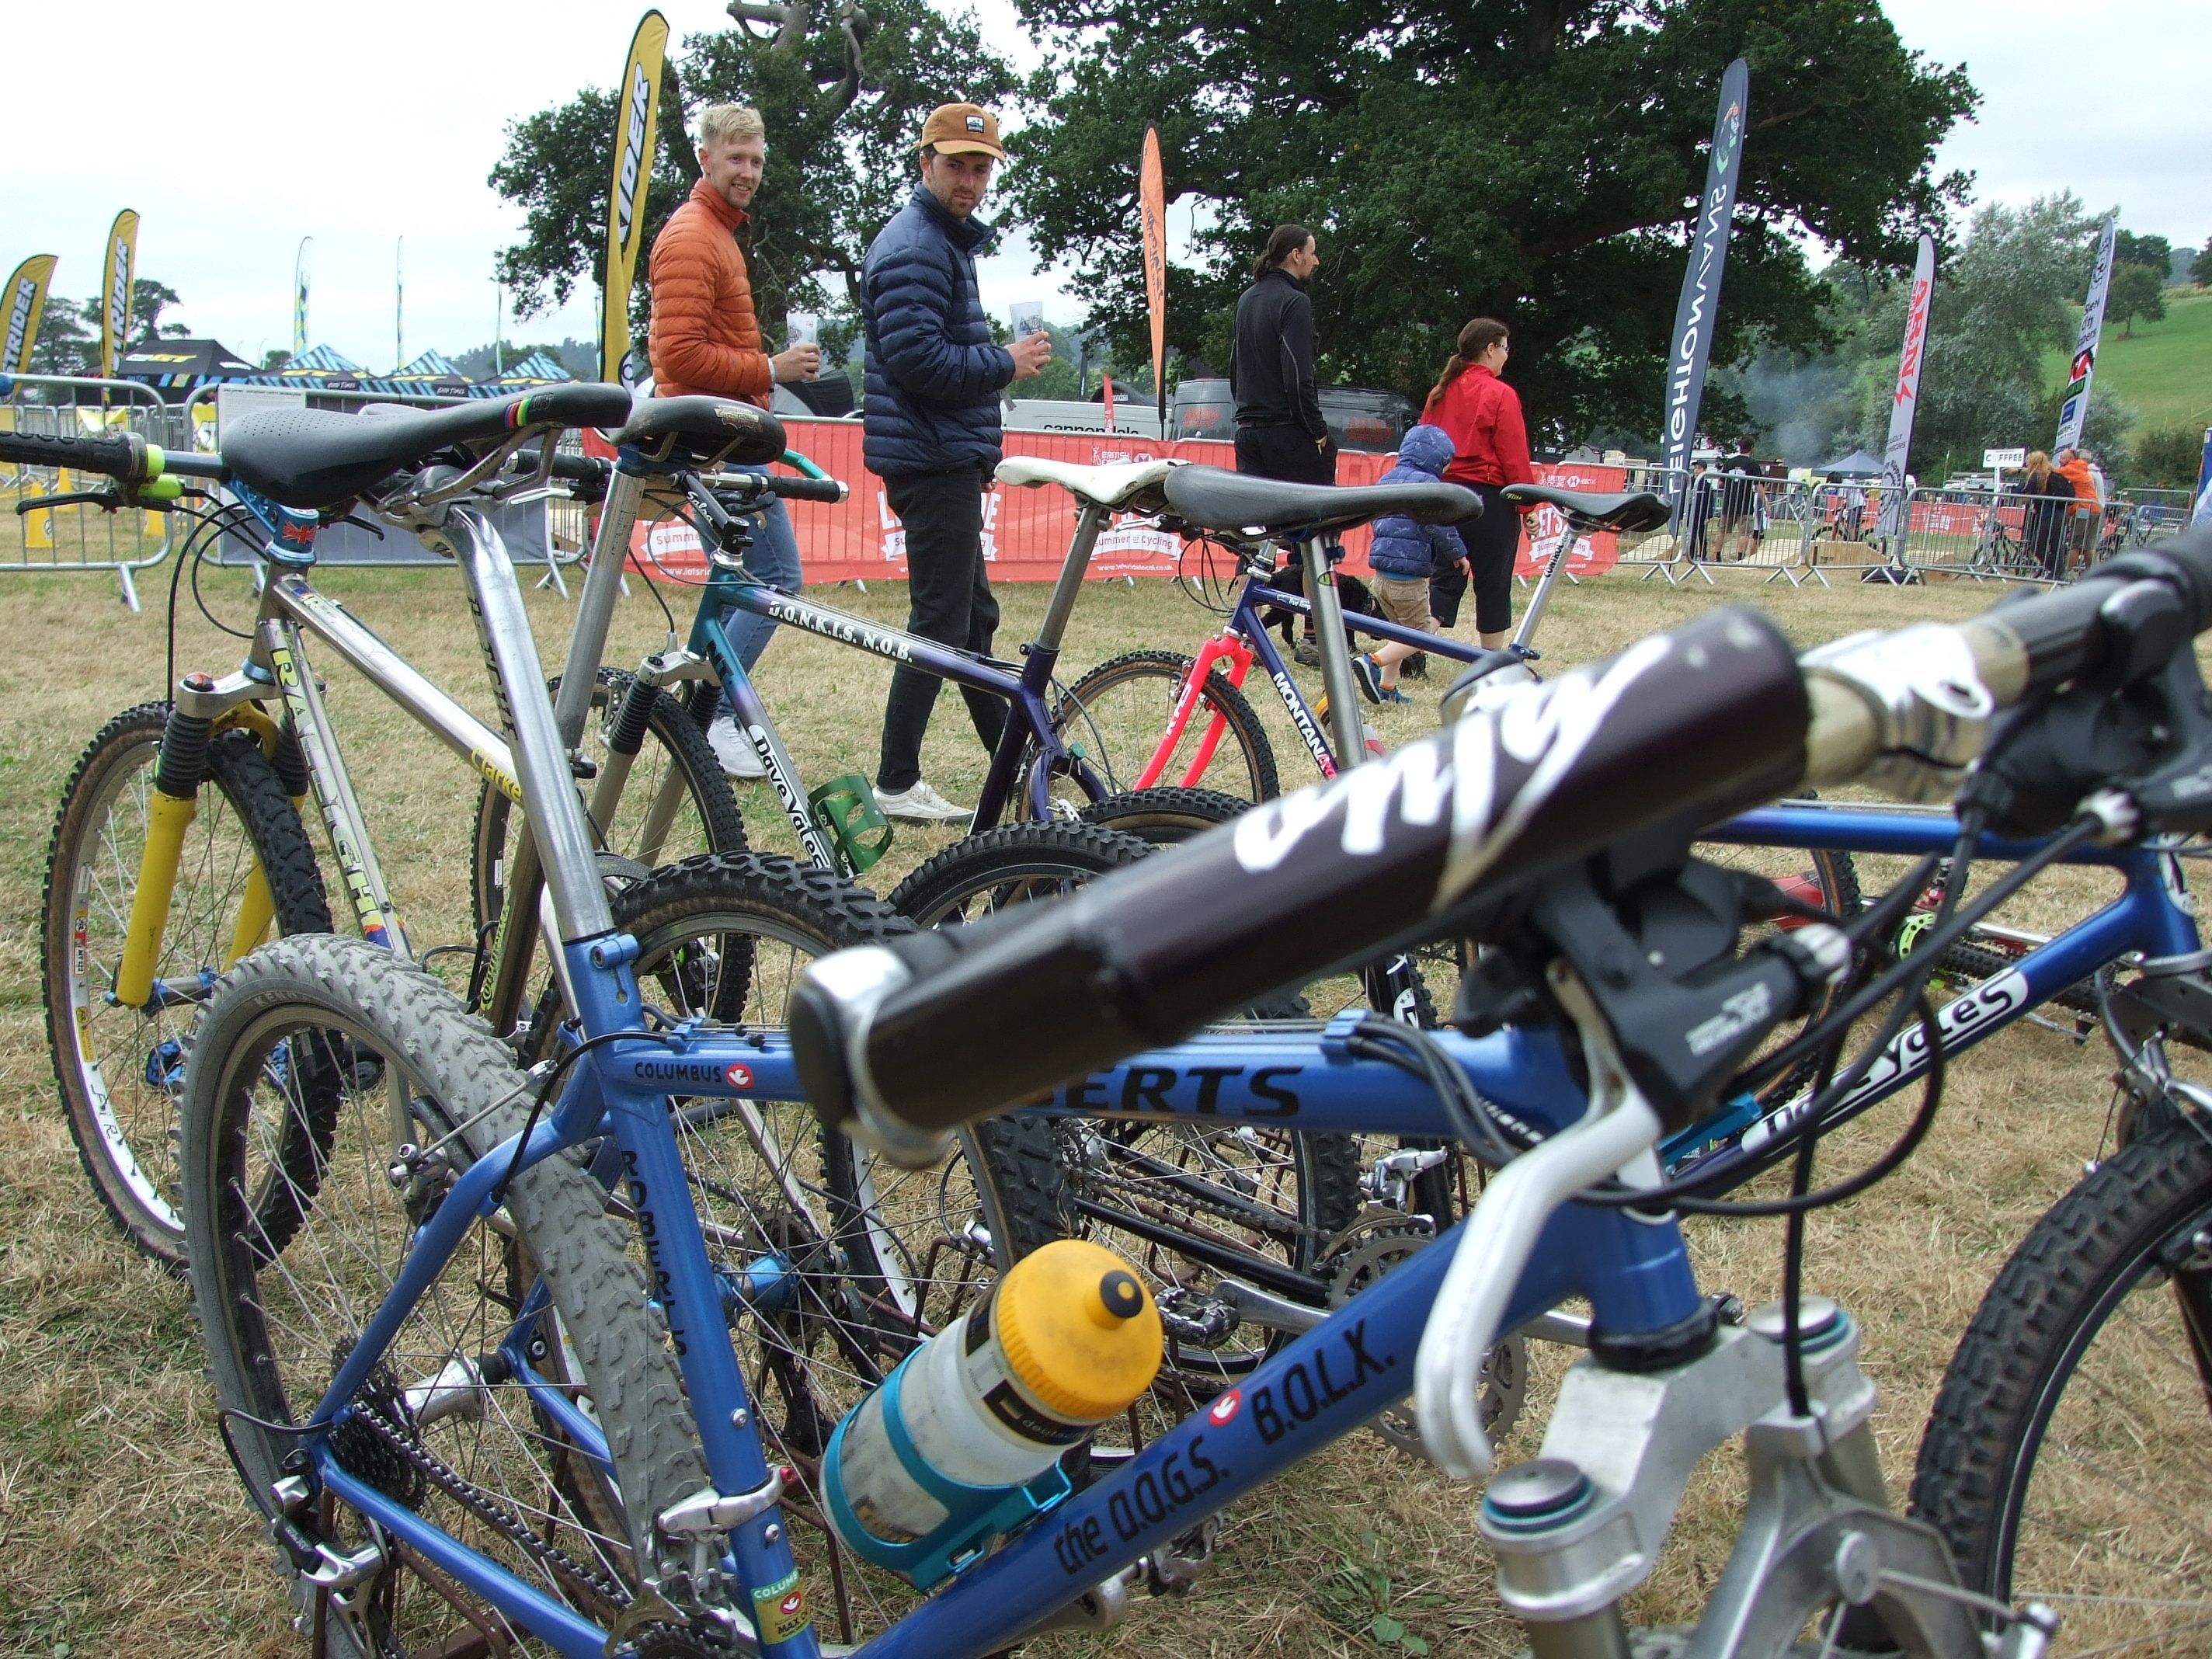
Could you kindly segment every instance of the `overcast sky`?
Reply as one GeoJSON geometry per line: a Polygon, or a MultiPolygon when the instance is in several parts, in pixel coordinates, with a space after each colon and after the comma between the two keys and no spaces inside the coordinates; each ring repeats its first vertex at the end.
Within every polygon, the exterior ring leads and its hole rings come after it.
{"type": "MultiPolygon", "coordinates": [[[[174,5],[141,0],[88,0],[67,22],[27,23],[19,69],[42,56],[37,34],[77,52],[96,42],[161,41],[149,55],[87,51],[73,70],[11,76],[9,145],[0,152],[0,272],[31,252],[58,253],[57,292],[81,298],[98,287],[101,239],[118,208],[142,212],[139,270],[182,295],[179,319],[252,356],[290,343],[289,284],[299,239],[312,235],[312,335],[375,370],[394,362],[394,243],[404,237],[404,351],[466,349],[492,336],[494,252],[515,235],[520,216],[485,185],[508,121],[617,77],[636,13],[607,0],[539,0],[524,10],[441,0],[382,0],[366,14],[264,0],[234,0],[192,12],[181,27],[174,5]]],[[[2197,246],[2212,234],[2212,40],[2203,0],[2117,0],[2100,7],[2040,0],[1887,0],[1905,41],[1946,64],[1964,60],[1984,99],[1980,118],[1943,146],[1941,165],[1973,169],[1981,198],[2014,201],[2069,186],[2095,208],[2118,205],[2129,228],[2197,246]]],[[[984,298],[994,309],[1038,298],[1055,321],[1076,321],[1082,306],[1018,249],[987,262],[984,298]]],[[[508,337],[594,337],[597,301],[588,291],[555,314],[508,326],[508,337]]],[[[662,0],[678,37],[727,21],[709,0],[662,0]]],[[[1012,0],[984,0],[980,9],[994,40],[1018,41],[1012,0]]],[[[1171,213],[1171,255],[1188,221],[1171,213]]]]}

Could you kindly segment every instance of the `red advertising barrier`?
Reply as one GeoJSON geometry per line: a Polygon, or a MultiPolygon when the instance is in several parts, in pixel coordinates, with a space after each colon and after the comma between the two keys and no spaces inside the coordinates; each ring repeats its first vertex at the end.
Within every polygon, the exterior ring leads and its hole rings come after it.
{"type": "MultiPolygon", "coordinates": [[[[842,504],[788,502],[805,577],[811,581],[905,578],[903,532],[887,503],[883,482],[862,465],[862,424],[857,421],[786,421],[791,447],[852,489],[842,504]]],[[[982,547],[994,581],[1049,581],[1059,574],[1076,518],[1072,498],[1058,488],[993,488],[985,505],[982,547]]],[[[1212,441],[1165,441],[1113,435],[1008,432],[1004,450],[1091,466],[1168,457],[1219,466],[1234,466],[1233,445],[1212,441]]],[[[1087,573],[1092,578],[1176,574],[1184,546],[1180,538],[1139,522],[1111,526],[1099,539],[1087,573]]],[[[672,574],[693,578],[703,574],[704,562],[696,532],[678,521],[639,523],[632,537],[633,562],[647,562],[672,574]]],[[[1626,485],[1623,468],[1584,466],[1539,468],[1544,481],[1572,489],[1618,491],[1626,485]]],[[[1525,572],[1549,556],[1565,526],[1547,508],[1524,521],[1520,566],[1525,572]]],[[[1394,463],[1390,455],[1347,452],[1338,459],[1338,483],[1346,485],[1373,483],[1394,463]]],[[[1610,535],[1581,540],[1567,567],[1576,575],[1609,568],[1619,555],[1610,535]]],[[[1370,532],[1364,526],[1346,535],[1347,569],[1364,576],[1370,532]]]]}

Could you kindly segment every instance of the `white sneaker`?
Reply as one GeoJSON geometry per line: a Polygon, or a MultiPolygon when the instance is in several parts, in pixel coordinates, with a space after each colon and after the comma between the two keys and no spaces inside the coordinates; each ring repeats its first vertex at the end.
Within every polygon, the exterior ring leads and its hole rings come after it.
{"type": "Polygon", "coordinates": [[[902,792],[878,792],[878,801],[886,817],[894,820],[926,823],[967,823],[972,820],[974,811],[947,801],[922,780],[902,792]]]}
{"type": "Polygon", "coordinates": [[[739,780],[760,780],[768,775],[750,738],[737,729],[732,715],[726,711],[717,714],[708,726],[707,735],[712,749],[727,776],[739,780]]]}

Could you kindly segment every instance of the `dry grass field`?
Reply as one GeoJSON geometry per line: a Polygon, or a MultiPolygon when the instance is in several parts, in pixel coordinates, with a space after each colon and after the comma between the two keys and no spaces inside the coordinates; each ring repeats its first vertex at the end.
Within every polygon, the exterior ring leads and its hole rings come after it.
{"type": "MultiPolygon", "coordinates": [[[[166,569],[145,584],[146,613],[131,616],[103,576],[0,578],[0,1655],[304,1655],[251,1515],[219,1447],[183,1288],[120,1245],[82,1180],[57,1105],[39,1000],[37,943],[47,842],[58,792],[78,750],[111,714],[161,690],[166,569]]],[[[2004,1255],[2099,1147],[2109,1092],[2101,1051],[2026,1025],[2000,1036],[1954,1071],[1943,1121],[1923,1154],[1881,1188],[1812,1222],[1808,1285],[1841,1296],[1866,1327],[1866,1363],[1884,1392],[1878,1431],[1893,1481],[1902,1490],[1930,1396],[1957,1336],[2004,1255]]],[[[1217,1570],[1189,1599],[1140,1604],[1110,1637],[1040,1642],[1040,1653],[1322,1656],[1419,1650],[1370,1633],[1385,1613],[1434,1654],[1511,1653],[1520,1637],[1491,1598],[1469,1494],[1364,1435],[1340,1444],[1227,1516],[1217,1570]]],[[[474,775],[342,673],[331,672],[329,699],[382,854],[418,943],[466,938],[465,829],[477,793],[474,775]]],[[[1610,576],[1559,594],[1543,640],[1548,667],[1583,661],[1731,599],[1762,603],[1800,642],[1984,608],[1989,588],[1761,587],[1741,572],[1716,592],[1610,576]]],[[[886,672],[878,659],[786,632],[763,664],[762,685],[808,776],[872,770],[886,672]]],[[[325,584],[434,678],[488,715],[490,705],[455,576],[435,570],[325,573],[325,584]]],[[[1064,654],[1070,673],[1131,647],[1194,647],[1211,620],[1167,586],[1111,583],[1085,593],[1064,654]]],[[[1662,1574],[1639,1599],[1643,1616],[1681,1618],[1716,1577],[1731,1533],[1740,1482],[1726,1456],[1698,1482],[1662,1574]]],[[[1778,1282],[1779,1224],[1724,1222],[1695,1230],[1706,1285],[1764,1301],[1778,1282]]],[[[945,700],[931,734],[926,775],[954,799],[973,799],[982,761],[956,702],[945,700]]],[[[186,600],[177,633],[179,666],[228,667],[238,653],[186,600]]],[[[637,591],[619,610],[616,662],[660,644],[659,610],[637,591]]],[[[1823,1167],[1836,1172],[1887,1143],[1903,1117],[1895,1105],[1838,1139],[1823,1167]]],[[[904,830],[877,878],[884,887],[950,835],[904,830]]],[[[1005,591],[1006,650],[1040,618],[1042,588],[1005,591]]],[[[554,595],[531,600],[549,665],[566,638],[568,607],[554,595]]],[[[836,600],[876,618],[902,619],[904,589],[881,585],[836,600]]],[[[249,614],[242,577],[211,575],[210,603],[233,624],[249,614]]],[[[757,846],[789,846],[757,785],[745,804],[757,846]]],[[[1376,720],[1393,742],[1433,721],[1425,702],[1376,720]]],[[[1306,781],[1286,721],[1273,720],[1286,784],[1306,781]]],[[[1506,1455],[1531,1455],[1540,1428],[1540,1389],[1506,1455]]],[[[2087,884],[2060,883],[2044,908],[2080,914],[2087,884]]]]}

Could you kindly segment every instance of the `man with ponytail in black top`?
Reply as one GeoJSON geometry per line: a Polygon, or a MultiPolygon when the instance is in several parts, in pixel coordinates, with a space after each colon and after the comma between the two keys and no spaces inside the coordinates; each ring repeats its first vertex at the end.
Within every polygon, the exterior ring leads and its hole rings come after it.
{"type": "Polygon", "coordinates": [[[1241,295],[1236,312],[1230,374],[1236,410],[1236,460],[1238,471],[1292,482],[1334,484],[1337,447],[1328,433],[1318,401],[1316,330],[1307,283],[1321,263],[1312,232],[1300,224],[1276,227],[1254,267],[1255,281],[1241,295]]]}

